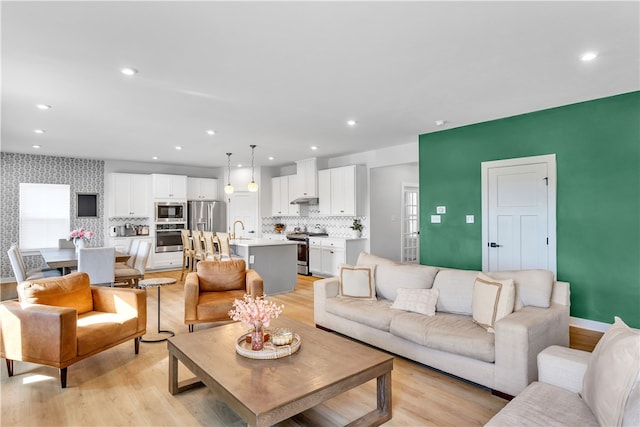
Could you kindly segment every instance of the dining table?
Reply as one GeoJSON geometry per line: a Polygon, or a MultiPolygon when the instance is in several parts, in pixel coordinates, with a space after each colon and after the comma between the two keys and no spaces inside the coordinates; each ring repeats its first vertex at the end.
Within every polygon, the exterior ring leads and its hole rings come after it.
{"type": "MultiPolygon", "coordinates": [[[[68,274],[71,270],[73,268],[77,267],[78,260],[76,251],[75,249],[53,248],[47,248],[45,249],[40,249],[40,253],[47,265],[51,268],[61,269],[62,274],[68,274]]],[[[123,252],[115,251],[115,262],[124,262],[131,258],[129,254],[123,252]]]]}

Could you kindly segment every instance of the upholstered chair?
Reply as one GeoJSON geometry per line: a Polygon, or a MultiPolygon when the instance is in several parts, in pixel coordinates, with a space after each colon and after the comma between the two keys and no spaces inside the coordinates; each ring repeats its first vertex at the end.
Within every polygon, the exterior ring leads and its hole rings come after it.
{"type": "Polygon", "coordinates": [[[188,274],[184,282],[185,323],[189,328],[189,332],[193,332],[195,324],[206,323],[230,320],[228,313],[232,306],[235,299],[242,299],[245,294],[249,294],[254,297],[263,296],[263,280],[255,270],[247,269],[244,259],[235,259],[228,261],[202,261],[197,264],[196,271],[188,274]]]}
{"type": "Polygon", "coordinates": [[[91,286],[89,276],[82,272],[75,272],[62,277],[25,281],[18,285],[19,302],[7,301],[0,304],[0,357],[5,358],[9,377],[14,375],[14,361],[23,361],[60,368],[61,387],[66,389],[67,367],[79,361],[130,340],[134,341],[135,355],[139,350],[139,338],[146,333],[146,294],[144,290],[91,286]]]}

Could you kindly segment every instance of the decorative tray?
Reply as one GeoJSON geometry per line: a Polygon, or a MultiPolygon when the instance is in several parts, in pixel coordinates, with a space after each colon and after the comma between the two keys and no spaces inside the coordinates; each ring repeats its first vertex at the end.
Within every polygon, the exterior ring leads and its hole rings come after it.
{"type": "Polygon", "coordinates": [[[299,335],[294,333],[292,343],[289,345],[283,345],[279,346],[275,345],[270,341],[264,343],[263,349],[258,351],[251,349],[251,343],[246,343],[246,338],[249,333],[246,333],[239,337],[236,341],[235,349],[237,353],[245,357],[253,359],[276,359],[291,355],[296,352],[297,352],[301,344],[301,339],[299,335]]]}

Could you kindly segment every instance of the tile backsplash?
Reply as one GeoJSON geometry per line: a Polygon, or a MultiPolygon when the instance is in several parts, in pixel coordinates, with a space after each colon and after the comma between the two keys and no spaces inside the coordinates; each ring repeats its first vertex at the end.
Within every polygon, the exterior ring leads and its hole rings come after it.
{"type": "Polygon", "coordinates": [[[336,216],[328,216],[320,214],[316,205],[312,205],[308,207],[308,216],[298,216],[268,217],[262,217],[262,234],[268,234],[275,233],[274,227],[276,223],[280,223],[285,224],[285,233],[294,231],[295,227],[305,226],[308,231],[318,225],[328,233],[330,237],[345,238],[351,237],[351,226],[355,218],[360,219],[363,226],[361,237],[368,238],[368,217],[336,216]]]}

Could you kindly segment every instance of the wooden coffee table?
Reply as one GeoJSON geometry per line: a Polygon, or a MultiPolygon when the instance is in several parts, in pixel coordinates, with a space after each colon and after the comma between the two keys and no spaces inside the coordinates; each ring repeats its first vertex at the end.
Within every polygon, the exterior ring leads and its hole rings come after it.
{"type": "Polygon", "coordinates": [[[174,395],[188,389],[204,384],[251,426],[268,426],[289,418],[357,386],[377,378],[377,408],[348,425],[379,425],[391,419],[391,372],[393,368],[393,357],[387,354],[339,336],[315,328],[287,318],[280,317],[271,323],[271,327],[290,327],[301,337],[301,347],[296,353],[279,359],[271,360],[250,359],[237,354],[235,350],[235,341],[248,330],[241,322],[168,338],[169,362],[169,392],[174,395]],[[178,361],[182,362],[197,378],[178,383],[178,361]]]}

